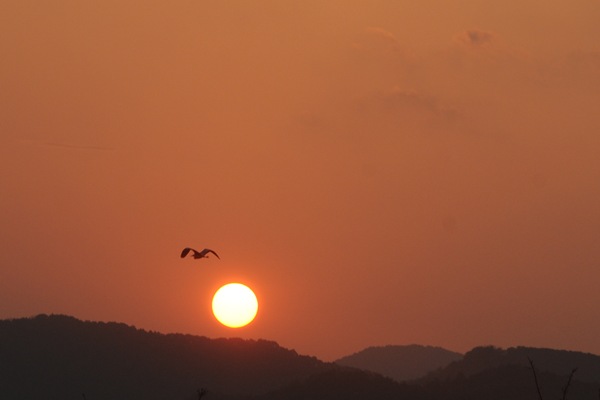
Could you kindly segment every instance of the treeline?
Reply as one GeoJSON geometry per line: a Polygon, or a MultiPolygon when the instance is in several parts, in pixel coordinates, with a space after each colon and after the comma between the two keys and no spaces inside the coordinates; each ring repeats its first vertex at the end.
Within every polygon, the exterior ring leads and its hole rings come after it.
{"type": "Polygon", "coordinates": [[[399,382],[373,372],[323,362],[313,357],[303,356],[267,340],[213,339],[197,336],[149,332],[119,323],[84,322],[71,317],[42,315],[32,318],[0,321],[0,400],[41,399],[68,399],[107,400],[133,399],[148,400],[193,400],[202,395],[202,400],[403,400],[537,400],[542,393],[543,399],[598,400],[600,358],[593,355],[544,349],[517,348],[505,350],[489,347],[476,348],[461,358],[419,380],[399,382]],[[573,368],[578,368],[568,386],[568,394],[564,389],[573,368]],[[535,360],[537,384],[528,359],[535,360]]]}
{"type": "Polygon", "coordinates": [[[290,382],[324,370],[329,366],[313,357],[301,356],[294,351],[282,348],[274,342],[264,340],[212,339],[198,336],[150,332],[117,323],[84,322],[68,316],[42,315],[32,318],[0,321],[0,399],[69,399],[80,399],[85,392],[87,399],[183,399],[201,387],[208,387],[211,392],[231,395],[263,393],[290,382]]]}

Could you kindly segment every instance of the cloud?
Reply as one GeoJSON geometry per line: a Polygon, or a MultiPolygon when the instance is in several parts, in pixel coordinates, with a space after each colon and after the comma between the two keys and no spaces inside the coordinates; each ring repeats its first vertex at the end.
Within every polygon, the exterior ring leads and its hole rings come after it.
{"type": "Polygon", "coordinates": [[[395,114],[406,114],[416,118],[422,118],[428,120],[438,119],[451,120],[455,118],[457,114],[455,110],[441,105],[435,97],[412,91],[404,90],[396,86],[393,90],[379,92],[370,98],[370,103],[380,110],[395,114]]]}
{"type": "Polygon", "coordinates": [[[477,30],[466,30],[456,36],[456,40],[466,45],[475,47],[479,47],[488,45],[495,40],[495,34],[487,31],[477,30]]]}
{"type": "Polygon", "coordinates": [[[393,46],[398,46],[399,43],[395,36],[390,32],[382,28],[376,27],[368,27],[365,31],[367,34],[386,42],[393,46]]]}
{"type": "Polygon", "coordinates": [[[394,34],[389,31],[379,27],[367,27],[364,31],[360,38],[354,44],[354,48],[365,51],[377,51],[390,52],[394,54],[399,54],[403,53],[402,46],[394,34]]]}

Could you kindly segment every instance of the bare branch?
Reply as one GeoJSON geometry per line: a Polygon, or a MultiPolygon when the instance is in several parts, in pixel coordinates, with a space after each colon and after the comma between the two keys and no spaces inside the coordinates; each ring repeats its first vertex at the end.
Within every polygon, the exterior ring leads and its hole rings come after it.
{"type": "Polygon", "coordinates": [[[533,372],[536,387],[539,397],[540,400],[543,400],[539,385],[535,368],[533,361],[528,357],[528,360],[530,365],[533,372]]]}
{"type": "Polygon", "coordinates": [[[568,389],[570,385],[575,372],[576,372],[577,368],[574,368],[571,372],[568,379],[566,386],[563,389],[563,395],[562,400],[566,400],[566,396],[568,389]]]}

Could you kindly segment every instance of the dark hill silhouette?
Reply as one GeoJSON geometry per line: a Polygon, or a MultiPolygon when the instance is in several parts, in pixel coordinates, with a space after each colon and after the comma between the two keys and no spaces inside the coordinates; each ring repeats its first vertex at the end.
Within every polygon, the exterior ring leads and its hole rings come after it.
{"type": "Polygon", "coordinates": [[[454,352],[438,347],[415,345],[408,345],[404,346],[394,345],[378,347],[370,347],[348,356],[346,356],[335,361],[336,364],[353,367],[365,370],[376,372],[382,375],[393,379],[399,382],[417,379],[423,377],[428,373],[448,365],[452,362],[462,359],[463,355],[459,353],[454,352]]]}
{"type": "Polygon", "coordinates": [[[560,376],[568,376],[573,368],[577,368],[576,379],[581,381],[600,384],[600,356],[592,354],[573,351],[559,350],[541,348],[517,347],[502,349],[491,346],[477,347],[466,353],[462,360],[453,362],[443,369],[431,373],[424,379],[451,380],[459,376],[470,376],[477,373],[494,368],[512,365],[525,367],[529,367],[529,358],[533,361],[537,370],[554,374],[560,376]]]}
{"type": "Polygon", "coordinates": [[[333,367],[312,357],[298,355],[295,351],[282,348],[274,342],[263,340],[217,339],[179,334],[162,334],[141,330],[119,323],[84,322],[71,317],[41,315],[33,318],[6,320],[0,321],[0,399],[81,399],[84,392],[88,399],[185,399],[202,387],[206,387],[213,393],[228,394],[258,394],[272,390],[283,385],[333,367]]]}
{"type": "MultiPolygon", "coordinates": [[[[421,386],[426,389],[428,399],[432,399],[489,400],[539,400],[531,368],[520,365],[505,365],[481,370],[468,376],[458,375],[451,379],[445,381],[431,380],[421,386]]],[[[537,372],[539,383],[544,400],[556,400],[562,398],[564,388],[569,376],[561,376],[547,372],[537,372]]],[[[579,381],[575,379],[570,384],[567,397],[568,400],[593,400],[598,398],[598,385],[579,381]]]]}
{"type": "Polygon", "coordinates": [[[417,400],[428,400],[425,390],[421,387],[402,384],[380,375],[349,367],[339,367],[313,375],[304,380],[290,384],[271,393],[257,397],[252,398],[252,400],[334,400],[338,399],[345,400],[400,400],[404,399],[417,400]]]}
{"type": "Polygon", "coordinates": [[[539,382],[546,399],[561,398],[562,389],[572,368],[579,367],[567,396],[568,400],[589,400],[598,398],[597,355],[542,349],[517,349],[475,348],[462,358],[420,380],[401,383],[376,373],[324,362],[281,347],[274,342],[263,340],[217,339],[179,334],[163,334],[141,330],[124,324],[81,321],[71,317],[41,315],[36,317],[0,321],[0,400],[40,399],[75,399],[102,400],[136,399],[145,400],[190,400],[198,398],[197,389],[209,389],[203,400],[336,400],[389,400],[393,399],[428,400],[458,399],[465,400],[536,400],[537,394],[532,372],[527,365],[527,357],[533,359],[538,369],[539,382]]]}
{"type": "MultiPolygon", "coordinates": [[[[333,399],[352,400],[445,400],[449,399],[460,400],[537,400],[538,396],[531,369],[523,366],[509,365],[487,369],[469,376],[460,375],[448,381],[431,380],[425,383],[407,382],[401,383],[374,373],[369,374],[357,369],[334,369],[313,375],[302,381],[293,383],[271,393],[251,398],[251,400],[329,400],[333,399]]],[[[545,400],[562,399],[562,390],[567,381],[567,377],[544,372],[537,374],[545,400]]],[[[598,385],[574,380],[569,387],[567,400],[593,400],[598,398],[598,385]]]]}

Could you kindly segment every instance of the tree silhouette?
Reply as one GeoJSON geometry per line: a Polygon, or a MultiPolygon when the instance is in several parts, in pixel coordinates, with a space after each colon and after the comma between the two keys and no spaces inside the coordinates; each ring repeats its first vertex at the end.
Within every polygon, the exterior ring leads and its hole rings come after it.
{"type": "Polygon", "coordinates": [[[533,362],[529,357],[528,359],[529,363],[531,367],[534,377],[534,379],[537,391],[539,398],[539,400],[543,400],[543,396],[542,396],[538,381],[536,372],[535,367],[533,362]]]}
{"type": "MultiPolygon", "coordinates": [[[[529,357],[528,360],[531,367],[533,373],[537,391],[540,400],[544,400],[540,389],[536,371],[535,366],[533,362],[529,357]]],[[[577,368],[573,368],[571,371],[566,384],[563,388],[563,393],[562,400],[566,400],[567,393],[573,377],[575,373],[577,370],[577,368]]]]}
{"type": "Polygon", "coordinates": [[[566,400],[566,396],[567,392],[572,380],[573,376],[577,369],[578,368],[573,368],[569,376],[567,383],[563,389],[563,395],[562,400],[566,400]]]}
{"type": "Polygon", "coordinates": [[[208,391],[204,388],[200,388],[202,389],[198,389],[197,392],[198,396],[198,400],[202,400],[201,399],[207,392],[208,391]]]}

